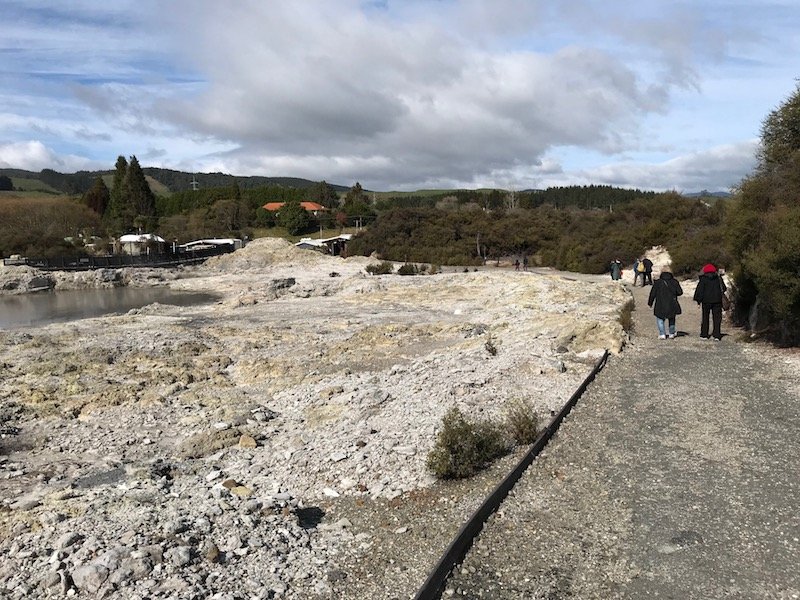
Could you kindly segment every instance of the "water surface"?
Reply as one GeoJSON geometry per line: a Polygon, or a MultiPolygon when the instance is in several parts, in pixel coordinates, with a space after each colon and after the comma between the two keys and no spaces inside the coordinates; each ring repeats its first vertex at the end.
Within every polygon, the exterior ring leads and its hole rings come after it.
{"type": "Polygon", "coordinates": [[[0,329],[14,329],[39,326],[50,323],[70,321],[110,314],[123,314],[134,308],[139,308],[156,302],[169,305],[188,306],[207,304],[215,301],[216,297],[210,294],[177,291],[164,288],[121,288],[59,291],[53,291],[0,297],[0,329]]]}

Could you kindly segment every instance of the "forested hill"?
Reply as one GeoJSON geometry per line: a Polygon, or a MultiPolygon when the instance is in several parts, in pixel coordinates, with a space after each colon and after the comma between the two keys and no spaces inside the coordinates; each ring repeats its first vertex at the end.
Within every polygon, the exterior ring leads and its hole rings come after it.
{"type": "MultiPolygon", "coordinates": [[[[272,186],[300,189],[311,188],[319,182],[299,178],[285,177],[239,176],[221,173],[192,173],[152,167],[142,168],[145,175],[160,184],[167,193],[191,190],[193,180],[197,182],[197,187],[205,189],[232,186],[235,182],[241,190],[272,186]]],[[[114,173],[113,169],[98,171],[81,171],[70,174],[62,173],[49,169],[36,172],[17,169],[0,169],[0,176],[6,176],[14,180],[23,180],[26,188],[53,193],[76,194],[84,194],[89,190],[97,177],[106,177],[110,179],[114,173]],[[42,187],[36,187],[36,182],[41,182],[42,187]]],[[[345,192],[350,188],[340,185],[331,185],[338,192],[345,192]]]]}

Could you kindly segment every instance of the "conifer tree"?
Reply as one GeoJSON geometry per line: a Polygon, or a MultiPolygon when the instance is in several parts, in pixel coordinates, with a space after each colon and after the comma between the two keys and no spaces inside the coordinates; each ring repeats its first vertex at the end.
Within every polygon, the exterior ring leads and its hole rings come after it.
{"type": "Polygon", "coordinates": [[[155,196],[149,186],[139,163],[135,155],[130,157],[130,159],[124,183],[126,189],[127,201],[130,206],[135,217],[149,219],[155,216],[155,196]]]}
{"type": "Polygon", "coordinates": [[[95,180],[93,186],[86,194],[84,198],[87,206],[99,215],[104,215],[108,208],[110,201],[110,192],[108,188],[105,184],[102,178],[98,176],[95,180]]]}
{"type": "Polygon", "coordinates": [[[123,232],[130,228],[133,216],[129,210],[125,182],[128,167],[128,163],[124,156],[120,155],[115,164],[115,169],[110,196],[109,205],[105,214],[109,230],[113,233],[118,234],[123,232]]]}

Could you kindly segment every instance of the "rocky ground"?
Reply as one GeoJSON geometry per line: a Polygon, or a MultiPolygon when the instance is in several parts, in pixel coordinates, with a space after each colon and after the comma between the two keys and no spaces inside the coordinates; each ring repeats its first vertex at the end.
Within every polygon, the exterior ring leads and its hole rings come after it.
{"type": "Polygon", "coordinates": [[[34,329],[0,331],[0,596],[10,598],[77,596],[97,598],[398,598],[412,596],[455,532],[516,457],[511,455],[474,480],[438,484],[424,466],[444,413],[453,404],[472,417],[501,419],[508,401],[525,399],[544,420],[565,402],[605,348],[619,353],[627,337],[618,319],[631,294],[608,278],[494,268],[409,277],[367,275],[368,258],[328,258],[278,240],[256,240],[238,252],[209,260],[204,266],[174,271],[118,270],[79,274],[46,274],[19,267],[0,269],[0,289],[12,294],[42,287],[60,289],[125,285],[159,285],[218,294],[218,303],[187,308],[154,304],[122,315],[53,324],[34,329]]]}

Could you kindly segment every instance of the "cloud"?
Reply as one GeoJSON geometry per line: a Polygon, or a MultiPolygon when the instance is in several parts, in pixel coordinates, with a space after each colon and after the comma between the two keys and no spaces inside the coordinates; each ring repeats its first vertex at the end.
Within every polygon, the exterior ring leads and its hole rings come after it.
{"type": "MultiPolygon", "coordinates": [[[[713,118],[713,102],[743,101],[730,95],[750,69],[767,69],[771,36],[751,24],[746,10],[715,0],[669,4],[647,0],[635,4],[586,0],[560,4],[538,0],[405,0],[401,2],[350,0],[299,0],[292,2],[177,0],[166,5],[150,0],[127,0],[110,5],[90,0],[79,0],[64,11],[43,0],[7,1],[0,34],[0,138],[7,143],[35,141],[64,153],[66,164],[82,153],[105,158],[108,167],[118,154],[134,154],[168,168],[214,169],[244,175],[289,175],[349,184],[357,180],[370,189],[411,189],[436,185],[463,187],[500,184],[523,189],[549,180],[561,185],[593,174],[620,181],[645,179],[648,172],[668,174],[669,153],[717,145],[753,135],[746,114],[736,115],[737,131],[704,117],[702,134],[690,125],[702,103],[713,118]],[[582,169],[569,159],[571,152],[606,157],[608,168],[582,169]]],[[[788,5],[760,1],[758,18],[771,25],[784,21],[788,5]]],[[[752,108],[768,86],[764,81],[747,93],[752,108]]],[[[667,187],[694,185],[692,180],[671,182],[667,187]]],[[[672,173],[692,175],[688,169],[674,168],[672,173]]]]}
{"type": "MultiPolygon", "coordinates": [[[[277,6],[243,2],[231,7],[210,2],[197,5],[191,33],[180,44],[187,62],[208,81],[207,88],[183,100],[165,97],[153,102],[154,114],[178,129],[236,143],[239,149],[218,159],[235,167],[308,176],[310,163],[318,167],[317,178],[367,179],[374,188],[406,182],[422,185],[438,181],[455,181],[466,185],[498,170],[521,166],[534,169],[548,150],[556,146],[575,145],[613,154],[636,143],[639,121],[646,114],[668,110],[669,85],[649,82],[609,51],[570,45],[549,53],[520,48],[498,52],[470,44],[469,38],[409,10],[400,22],[384,16],[368,18],[353,1],[340,4],[334,13],[325,2],[283,3],[277,6]],[[219,36],[220,31],[236,31],[237,35],[219,36]]],[[[455,15],[456,24],[472,22],[485,11],[486,3],[470,2],[455,15]]],[[[513,18],[508,16],[493,24],[499,31],[513,18]]],[[[521,12],[529,21],[539,13],[536,8],[521,12]]]]}
{"type": "Polygon", "coordinates": [[[728,190],[738,185],[744,177],[753,172],[756,165],[756,151],[759,144],[758,140],[750,140],[740,143],[723,145],[670,159],[659,163],[640,163],[625,162],[605,165],[596,168],[567,172],[565,175],[573,185],[601,184],[651,190],[675,190],[685,193],[697,192],[703,190],[715,191],[728,190]]]}
{"type": "Polygon", "coordinates": [[[74,172],[80,170],[89,170],[103,168],[97,162],[76,155],[60,155],[47,147],[39,141],[29,141],[6,144],[0,144],[0,168],[15,168],[37,172],[43,169],[48,168],[64,172],[74,172]]]}

